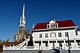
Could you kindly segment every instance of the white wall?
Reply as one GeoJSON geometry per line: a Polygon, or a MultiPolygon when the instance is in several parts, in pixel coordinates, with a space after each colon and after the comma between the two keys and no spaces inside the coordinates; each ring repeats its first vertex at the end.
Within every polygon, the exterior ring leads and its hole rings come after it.
{"type": "MultiPolygon", "coordinates": [[[[74,40],[76,38],[76,40],[78,35],[76,35],[76,31],[75,31],[76,29],[72,29],[72,30],[57,30],[55,31],[53,30],[53,31],[43,31],[42,32],[40,31],[40,32],[33,32],[32,35],[33,36],[33,40],[35,42],[35,41],[48,41],[49,42],[49,41],[56,41],[57,40],[57,41],[60,41],[61,40],[61,41],[68,40],[68,37],[65,37],[65,32],[68,32],[69,35],[69,38],[70,40],[74,40]],[[51,33],[55,33],[56,34],[56,37],[50,37],[50,35],[51,33]],[[45,33],[48,33],[48,38],[45,38],[45,33]],[[59,37],[58,33],[61,33],[62,34],[62,37],[59,37]],[[42,38],[39,38],[39,34],[42,34],[42,38]]],[[[52,48],[53,46],[52,43],[49,43],[48,48],[51,48],[51,45],[52,45],[52,48]],[[51,44],[51,45],[50,45],[51,44]]],[[[57,44],[55,43],[56,45],[53,45],[56,46],[56,47],[59,46],[59,43],[57,43],[57,44]]],[[[77,33],[80,34],[80,32],[77,33]]],[[[36,43],[33,43],[36,44],[36,43]]]]}
{"type": "Polygon", "coordinates": [[[35,41],[42,40],[50,39],[53,38],[51,39],[55,38],[54,39],[56,38],[62,40],[60,39],[68,38],[66,37],[65,36],[65,32],[68,32],[69,34],[69,35],[70,38],[74,38],[76,36],[75,29],[73,30],[61,30],[53,31],[49,31],[37,32],[33,32],[32,34],[34,42],[35,41]],[[50,37],[51,32],[52,33],[55,33],[56,35],[56,37],[50,37]],[[63,37],[58,37],[58,33],[61,32],[62,36],[63,37]],[[45,38],[45,33],[48,33],[48,36],[49,38],[45,38]],[[42,34],[42,38],[39,38],[39,34],[42,34]]]}

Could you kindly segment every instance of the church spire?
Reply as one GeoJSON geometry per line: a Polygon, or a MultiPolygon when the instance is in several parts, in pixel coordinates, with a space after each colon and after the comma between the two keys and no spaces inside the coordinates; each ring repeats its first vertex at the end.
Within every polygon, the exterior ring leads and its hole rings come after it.
{"type": "Polygon", "coordinates": [[[30,38],[30,33],[29,35],[28,31],[25,26],[26,26],[26,22],[25,13],[25,4],[23,5],[22,14],[20,18],[20,23],[18,31],[16,34],[15,38],[15,42],[17,39],[17,41],[21,41],[26,40],[29,36],[30,38]]]}
{"type": "Polygon", "coordinates": [[[25,4],[23,6],[23,10],[22,15],[24,18],[25,14],[24,16],[25,12],[25,4]]]}
{"type": "Polygon", "coordinates": [[[25,3],[23,6],[22,15],[20,19],[20,26],[24,26],[24,28],[26,23],[25,14],[25,3]]]}

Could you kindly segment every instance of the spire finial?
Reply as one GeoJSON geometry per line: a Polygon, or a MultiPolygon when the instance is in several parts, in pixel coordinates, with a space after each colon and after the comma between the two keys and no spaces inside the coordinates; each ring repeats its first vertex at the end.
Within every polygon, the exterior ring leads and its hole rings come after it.
{"type": "Polygon", "coordinates": [[[20,26],[24,26],[24,28],[26,23],[25,14],[25,4],[23,4],[22,15],[20,19],[20,26]]]}
{"type": "Polygon", "coordinates": [[[24,16],[25,12],[25,4],[23,4],[23,9],[22,16],[24,16]]]}

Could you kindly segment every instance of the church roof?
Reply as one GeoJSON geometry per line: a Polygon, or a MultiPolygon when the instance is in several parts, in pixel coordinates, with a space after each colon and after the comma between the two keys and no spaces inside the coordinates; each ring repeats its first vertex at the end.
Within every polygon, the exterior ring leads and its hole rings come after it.
{"type": "MultiPolygon", "coordinates": [[[[61,27],[67,27],[76,26],[73,22],[72,20],[65,20],[61,21],[56,21],[57,25],[58,23],[58,28],[61,27]]],[[[47,24],[49,24],[49,22],[42,22],[44,23],[40,23],[36,24],[36,26],[31,30],[42,29],[47,29],[47,24]]]]}

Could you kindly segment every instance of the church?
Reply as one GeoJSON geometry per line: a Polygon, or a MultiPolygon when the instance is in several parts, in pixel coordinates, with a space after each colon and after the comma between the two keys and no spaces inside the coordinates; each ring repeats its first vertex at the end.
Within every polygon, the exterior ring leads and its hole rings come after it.
{"type": "Polygon", "coordinates": [[[27,46],[29,47],[33,47],[33,42],[31,34],[29,33],[26,27],[26,23],[25,12],[25,3],[23,6],[22,16],[20,18],[20,24],[17,32],[14,39],[14,42],[9,42],[8,38],[3,44],[3,50],[21,50],[23,47],[23,51],[27,46]],[[26,46],[26,47],[25,48],[25,46],[26,46]]]}
{"type": "Polygon", "coordinates": [[[46,22],[37,23],[36,25],[32,27],[32,34],[29,33],[26,27],[26,23],[25,10],[25,4],[23,5],[22,16],[20,18],[20,24],[18,28],[18,30],[16,34],[13,42],[9,42],[8,38],[5,42],[2,43],[3,47],[3,51],[8,50],[6,51],[14,50],[12,51],[17,50],[15,51],[20,50],[20,51],[27,50],[25,51],[30,50],[50,50],[55,48],[60,49],[69,50],[67,49],[74,50],[80,50],[80,30],[76,28],[79,27],[71,20],[65,20],[59,21],[53,20],[46,22]]]}

